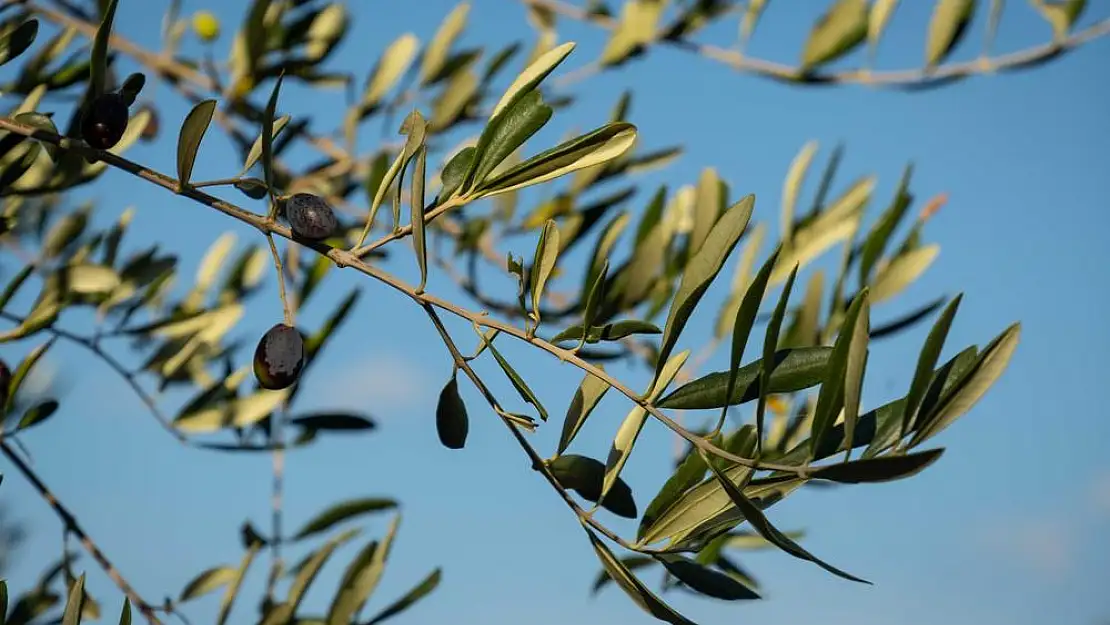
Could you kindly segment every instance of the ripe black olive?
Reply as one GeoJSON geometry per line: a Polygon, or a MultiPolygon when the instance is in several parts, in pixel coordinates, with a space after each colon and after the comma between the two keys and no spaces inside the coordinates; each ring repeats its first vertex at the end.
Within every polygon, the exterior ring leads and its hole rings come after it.
{"type": "Polygon", "coordinates": [[[256,378],[262,387],[271,390],[279,390],[287,388],[297,381],[305,363],[304,344],[300,332],[293,327],[280,323],[272,327],[261,339],[255,351],[253,367],[256,378]]]}
{"type": "Polygon", "coordinates": [[[337,220],[333,210],[324,199],[312,194],[304,193],[296,193],[287,199],[285,203],[285,215],[295,236],[310,241],[322,241],[332,236],[338,227],[337,220]]]}
{"type": "Polygon", "coordinates": [[[129,120],[128,107],[123,97],[116,93],[107,93],[98,97],[89,105],[82,118],[81,129],[82,137],[88,145],[94,148],[104,150],[110,149],[118,143],[126,130],[129,120]]]}

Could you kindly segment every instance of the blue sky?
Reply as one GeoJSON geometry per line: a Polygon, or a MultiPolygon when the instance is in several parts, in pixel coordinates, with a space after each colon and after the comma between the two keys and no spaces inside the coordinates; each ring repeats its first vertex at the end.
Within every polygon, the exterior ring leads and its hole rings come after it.
{"type": "MultiPolygon", "coordinates": [[[[739,618],[770,625],[812,622],[897,625],[1094,624],[1110,617],[1104,579],[1110,558],[1110,464],[1104,451],[1110,428],[1093,392],[1106,380],[1103,356],[1110,347],[1105,282],[1089,276],[1110,264],[1107,157],[1110,134],[1110,85],[1099,79],[1110,56],[1110,40],[1103,39],[1036,71],[975,79],[940,90],[914,94],[858,88],[798,89],[743,75],[673,50],[660,49],[622,71],[591,78],[575,87],[581,98],[529,144],[537,152],[568,131],[600,125],[623,88],[635,90],[632,118],[647,149],[683,143],[688,150],[675,165],[643,178],[645,185],[692,183],[703,166],[717,167],[735,195],[756,194],[756,218],[777,225],[783,175],[795,153],[809,139],[820,141],[819,167],[839,140],[848,147],[835,194],[857,176],[875,172],[879,179],[871,216],[888,201],[907,160],[917,164],[912,187],[920,202],[942,191],[951,199],[925,232],[943,251],[927,275],[893,303],[874,308],[875,324],[944,293],[966,293],[945,352],[987,341],[1016,319],[1023,323],[1022,341],[1007,373],[975,410],[935,440],[950,449],[938,464],[908,482],[800,494],[774,509],[773,519],[782,529],[807,528],[807,549],[876,583],[856,586],[778,552],[757,553],[741,560],[762,580],[768,600],[739,606],[674,595],[674,605],[698,623],[725,623],[739,618]]],[[[445,578],[435,595],[405,616],[406,622],[567,623],[645,624],[650,618],[613,589],[592,600],[587,591],[599,565],[573,517],[537,476],[502,427],[464,384],[473,419],[466,450],[445,451],[435,438],[432,413],[450,363],[423,316],[395,292],[345,273],[333,277],[300,319],[312,328],[353,284],[363,285],[363,296],[344,332],[309,378],[299,409],[365,409],[379,421],[380,431],[367,436],[331,437],[288,458],[287,498],[290,529],[336,499],[374,495],[401,497],[405,514],[389,568],[370,609],[376,611],[440,564],[445,578]]],[[[79,350],[58,346],[51,361],[68,385],[60,414],[24,437],[39,471],[143,595],[156,602],[208,566],[239,561],[237,527],[247,517],[264,529],[269,519],[269,459],[186,450],[169,439],[118,379],[79,350]]],[[[98,200],[105,222],[129,205],[138,209],[129,241],[156,240],[181,255],[184,275],[194,272],[201,250],[230,228],[244,244],[252,231],[120,173],[110,173],[80,196],[98,200]]],[[[339,52],[335,66],[364,72],[392,38],[409,30],[426,42],[452,3],[424,0],[400,4],[352,2],[356,33],[339,52]]],[[[3,497],[33,532],[10,573],[16,588],[36,576],[59,549],[60,525],[6,462],[3,497]]],[[[875,348],[863,400],[872,407],[904,393],[927,325],[875,348]]],[[[557,420],[535,437],[545,455],[555,447],[559,419],[579,377],[574,370],[505,343],[557,420]]],[[[903,3],[886,33],[879,64],[892,69],[920,64],[929,2],[903,3]]],[[[514,36],[530,38],[521,5],[507,0],[475,0],[465,44],[505,44],[514,36]]],[[[667,474],[672,438],[655,424],[647,429],[625,473],[644,507],[667,474]]],[[[813,13],[793,14],[772,5],[752,42],[752,52],[777,60],[795,60],[813,13]]],[[[135,147],[131,157],[173,171],[173,127],[188,108],[158,85],[164,133],[160,143],[135,147]]],[[[1010,3],[995,47],[1008,51],[1049,37],[1048,27],[1023,3],[1010,3]]],[[[123,0],[118,30],[147,47],[156,47],[163,2],[123,0]]],[[[576,451],[601,457],[628,406],[608,397],[576,442],[576,451]]],[[[232,176],[240,165],[227,140],[214,134],[205,141],[194,179],[232,176]]],[[[291,88],[281,107],[325,128],[343,102],[340,94],[311,99],[291,88]]],[[[598,30],[564,24],[561,38],[581,43],[562,73],[595,58],[605,40],[598,30]]],[[[239,331],[251,338],[279,319],[280,307],[273,293],[258,299],[239,331]]],[[[307,605],[324,605],[354,547],[343,551],[316,583],[307,605]]],[[[116,612],[121,598],[85,556],[92,591],[116,612]]],[[[689,329],[691,345],[707,334],[717,308],[711,302],[689,329]]],[[[214,8],[227,26],[239,20],[247,2],[223,2],[214,8]]],[[[212,618],[218,598],[197,601],[194,623],[212,618]]],[[[401,249],[391,268],[411,279],[414,264],[401,249]]],[[[485,363],[496,390],[514,406],[512,392],[485,363]]],[[[4,359],[14,360],[32,347],[25,343],[3,347],[4,359]]],[[[429,290],[451,295],[450,282],[433,275],[429,290]]],[[[258,566],[245,595],[261,589],[266,573],[258,566]]],[[[620,371],[634,386],[646,383],[644,370],[620,371]]],[[[732,25],[705,35],[727,45],[732,25]]],[[[1102,3],[1093,3],[1084,24],[1105,16],[1102,3]]],[[[233,621],[246,623],[255,606],[252,598],[233,621]]],[[[379,137],[376,125],[361,138],[364,149],[379,137]]],[[[956,52],[963,59],[978,53],[977,41],[956,52]]],[[[531,239],[519,239],[514,252],[531,253],[531,239]]],[[[185,1],[185,13],[215,4],[185,1]]],[[[458,338],[469,341],[468,326],[454,324],[458,338]]],[[[385,531],[384,517],[371,521],[373,534],[385,531]]],[[[723,352],[709,366],[727,367],[723,352]]]]}

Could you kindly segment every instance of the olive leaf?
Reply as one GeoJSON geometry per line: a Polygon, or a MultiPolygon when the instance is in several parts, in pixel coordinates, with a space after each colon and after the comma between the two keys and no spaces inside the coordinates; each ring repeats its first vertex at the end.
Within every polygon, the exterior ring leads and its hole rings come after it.
{"type": "Polygon", "coordinates": [[[855,409],[858,414],[859,391],[858,386],[862,380],[862,362],[866,355],[868,300],[869,290],[865,287],[853,301],[846,314],[831,354],[817,402],[811,428],[811,450],[815,453],[823,438],[832,427],[842,409],[845,413],[845,436],[851,439],[857,415],[850,414],[849,396],[854,397],[855,409]],[[862,332],[856,332],[862,318],[862,332]],[[854,391],[848,388],[850,384],[855,385],[854,391]]]}
{"type": "Polygon", "coordinates": [[[203,571],[188,582],[178,598],[178,602],[185,602],[216,590],[227,585],[235,579],[237,572],[235,568],[227,566],[216,566],[203,571]]]}
{"type": "Polygon", "coordinates": [[[410,65],[415,57],[419,44],[418,39],[411,33],[405,33],[390,44],[380,58],[368,80],[362,100],[363,110],[368,110],[378,105],[387,92],[393,88],[410,65]]]}
{"type": "Polygon", "coordinates": [[[960,41],[965,33],[966,29],[974,14],[976,6],[975,0],[937,0],[929,24],[926,51],[926,66],[931,69],[945,60],[950,53],[960,41]]]}
{"type": "Polygon", "coordinates": [[[757,397],[756,422],[760,436],[758,444],[762,450],[762,442],[763,424],[767,400],[771,385],[770,381],[777,365],[776,350],[779,343],[779,337],[786,307],[788,303],[799,267],[795,264],[788,277],[765,332],[759,376],[759,385],[757,397]]]}
{"type": "Polygon", "coordinates": [[[871,273],[889,241],[891,236],[905,215],[912,201],[912,195],[908,192],[908,187],[913,171],[913,167],[910,163],[905,168],[891,204],[880,216],[866,237],[860,252],[859,269],[859,276],[860,284],[867,284],[871,279],[871,273]]]}
{"type": "Polygon", "coordinates": [[[218,102],[212,98],[200,102],[193,107],[180,128],[177,146],[177,167],[178,181],[183,187],[189,184],[193,168],[201,142],[210,124],[218,102]]]}
{"type": "Polygon", "coordinates": [[[37,19],[30,19],[20,24],[0,38],[0,65],[3,65],[16,58],[29,48],[36,39],[39,28],[39,23],[37,19]]]}
{"type": "Polygon", "coordinates": [[[886,482],[905,478],[917,474],[938,460],[945,449],[940,448],[923,452],[893,455],[843,462],[814,470],[811,474],[811,478],[851,484],[886,482]]]}
{"type": "Polygon", "coordinates": [[[609,323],[601,326],[591,326],[587,332],[583,332],[583,327],[579,325],[572,326],[552,337],[551,342],[556,343],[571,340],[581,340],[586,343],[592,344],[602,341],[616,341],[631,335],[644,334],[652,335],[662,333],[658,327],[648,322],[637,320],[626,320],[609,323]]]}
{"type": "MultiPolygon", "coordinates": [[[[562,454],[569,446],[590,414],[611,387],[609,383],[604,380],[589,373],[586,373],[575,393],[566,414],[557,449],[557,454],[562,454]]],[[[599,364],[599,369],[604,370],[599,364]]]]}
{"type": "Polygon", "coordinates": [[[879,42],[884,32],[889,21],[898,5],[899,0],[875,0],[871,7],[868,17],[867,36],[872,56],[876,53],[879,42]]]}
{"type": "Polygon", "coordinates": [[[565,454],[546,462],[551,473],[564,488],[578,492],[582,497],[601,506],[619,516],[632,519],[637,518],[637,511],[631,488],[622,480],[618,478],[602,500],[601,496],[605,467],[600,461],[584,456],[572,454],[565,454]]]}
{"type": "Polygon", "coordinates": [[[406,610],[437,588],[442,578],[442,569],[437,568],[399,599],[382,610],[366,622],[366,625],[374,625],[406,610]]]}
{"type": "Polygon", "coordinates": [[[902,417],[902,426],[900,433],[902,437],[909,433],[916,420],[918,411],[925,397],[926,392],[932,380],[935,367],[962,299],[962,292],[954,298],[941,314],[930,331],[919,355],[913,379],[906,397],[902,417]]]}
{"type": "Polygon", "coordinates": [[[277,204],[274,199],[274,192],[273,188],[274,182],[273,162],[274,156],[273,144],[274,134],[274,124],[277,102],[282,82],[284,78],[284,72],[278,76],[264,111],[262,123],[261,138],[261,157],[264,170],[264,180],[271,196],[271,218],[275,215],[277,204]]]}
{"type": "MultiPolygon", "coordinates": [[[[263,145],[264,141],[262,131],[252,144],[249,150],[242,169],[239,175],[240,177],[246,174],[258,161],[262,156],[263,145]]],[[[272,126],[271,144],[281,133],[291,119],[291,115],[284,115],[274,120],[272,126]]]]}
{"type": "MultiPolygon", "coordinates": [[[[67,599],[61,621],[61,625],[80,625],[82,611],[86,598],[86,594],[84,588],[86,575],[82,574],[71,587],[67,599]]],[[[114,1],[112,5],[114,8],[114,1]]]]}
{"type": "Polygon", "coordinates": [[[658,619],[674,625],[696,625],[677,612],[648,589],[612,552],[589,528],[584,528],[598,557],[611,578],[623,589],[633,601],[651,615],[658,619]]]}
{"type": "MultiPolygon", "coordinates": [[[[769,281],[770,275],[777,261],[781,247],[774,251],[757,274],[744,294],[737,312],[733,326],[730,355],[730,364],[724,396],[731,397],[735,387],[736,379],[741,368],[743,354],[769,281]]],[[[719,431],[723,425],[727,416],[728,402],[722,406],[722,411],[714,431],[719,431]]],[[[757,441],[762,441],[763,426],[762,419],[756,419],[757,441]]]]}
{"type": "Polygon", "coordinates": [[[523,379],[494,346],[492,342],[488,342],[488,348],[507,377],[522,399],[536,408],[542,420],[546,421],[548,417],[548,413],[538,398],[523,379]]]}
{"type": "Polygon", "coordinates": [[[329,610],[327,621],[328,625],[344,625],[351,622],[364,605],[376,588],[384,571],[387,559],[400,522],[400,515],[396,515],[391,523],[386,535],[380,543],[370,542],[348,565],[329,610]]]}
{"type": "Polygon", "coordinates": [[[745,495],[722,471],[710,463],[710,468],[718,482],[745,519],[761,536],[787,553],[801,559],[807,560],[842,578],[866,584],[871,584],[867,580],[854,576],[826,563],[814,556],[776,528],[770,523],[760,508],[754,504],[745,495]]]}
{"type": "Polygon", "coordinates": [[[664,511],[671,506],[686,492],[702,481],[708,468],[704,459],[699,453],[689,453],[679,464],[674,473],[664,484],[646,509],[641,519],[637,533],[637,539],[642,540],[647,529],[653,525],[664,511]]]}
{"type": "MultiPolygon", "coordinates": [[[[601,496],[604,497],[614,485],[620,473],[630,456],[634,445],[644,425],[648,412],[637,404],[626,416],[616,434],[607,458],[601,496]]],[[[686,350],[674,356],[666,363],[653,382],[651,387],[644,397],[647,403],[654,403],[678,373],[690,355],[690,350],[686,350]]]]}
{"type": "Polygon", "coordinates": [[[819,20],[812,29],[803,49],[800,69],[805,73],[818,66],[834,60],[849,52],[863,42],[868,32],[869,9],[867,0],[837,0],[819,20]]]}
{"type": "Polygon", "coordinates": [[[294,536],[294,540],[301,540],[328,530],[343,522],[350,520],[355,517],[371,513],[395,509],[397,504],[396,500],[385,498],[362,498],[342,502],[334,505],[322,511],[305,523],[302,527],[294,536]]]}
{"type": "MultiPolygon", "coordinates": [[[[718,408],[726,405],[736,405],[757,399],[761,391],[761,372],[763,364],[762,358],[744,366],[735,371],[735,383],[731,394],[726,394],[731,371],[715,372],[681,386],[656,403],[659,408],[691,410],[718,408]]],[[[824,378],[832,348],[819,345],[818,347],[782,349],[774,352],[773,364],[767,385],[767,394],[795,392],[818,385],[824,378]]]]}
{"type": "Polygon", "coordinates": [[[488,197],[544,182],[589,167],[607,162],[620,156],[632,146],[636,138],[636,128],[631,124],[622,122],[609,124],[543,152],[490,178],[474,189],[475,197],[488,197]]]}
{"type": "Polygon", "coordinates": [[[410,199],[410,221],[412,226],[413,244],[420,272],[420,281],[417,289],[418,293],[423,292],[427,281],[427,257],[425,227],[424,202],[426,171],[426,148],[422,145],[417,151],[413,176],[410,199]]]}
{"type": "Polygon", "coordinates": [[[760,595],[727,574],[719,572],[683,556],[674,554],[656,554],[655,558],[662,563],[665,568],[680,581],[692,589],[706,596],[729,601],[761,599],[760,595]]]}
{"type": "Polygon", "coordinates": [[[529,272],[533,322],[538,326],[540,322],[540,308],[545,286],[555,268],[559,250],[559,232],[555,221],[548,219],[537,243],[533,263],[529,272]]]}
{"type": "Polygon", "coordinates": [[[1006,369],[1020,338],[1021,323],[1014,323],[983,349],[969,369],[947,392],[943,392],[934,405],[927,411],[923,410],[919,415],[915,433],[909,443],[909,447],[914,447],[939,433],[954,421],[972,408],[986,393],[1006,369]]]}
{"type": "Polygon", "coordinates": [[[94,99],[104,93],[107,71],[109,43],[115,14],[119,0],[108,0],[104,7],[102,20],[97,29],[94,38],[90,59],[89,89],[90,99],[94,99]]]}
{"type": "Polygon", "coordinates": [[[808,141],[800,150],[792,161],[784,182],[780,224],[782,241],[788,243],[792,240],[795,222],[795,213],[799,192],[819,146],[818,141],[808,141]]]}
{"type": "Polygon", "coordinates": [[[446,64],[451,47],[462,31],[465,26],[471,5],[467,2],[462,2],[457,5],[444,19],[432,39],[423,53],[420,70],[420,81],[426,85],[439,75],[446,64]]]}
{"type": "Polygon", "coordinates": [[[712,229],[699,250],[686,266],[679,286],[673,300],[664,330],[655,375],[659,376],[685,325],[701,298],[721,269],[747,227],[754,208],[754,196],[749,195],[730,207],[712,229]]]}

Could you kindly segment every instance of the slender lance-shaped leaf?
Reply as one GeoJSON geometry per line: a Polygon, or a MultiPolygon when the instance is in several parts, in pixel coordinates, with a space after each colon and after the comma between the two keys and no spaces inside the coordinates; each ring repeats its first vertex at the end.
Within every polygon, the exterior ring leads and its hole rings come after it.
{"type": "Polygon", "coordinates": [[[342,502],[328,508],[321,512],[304,524],[294,537],[294,540],[300,540],[321,533],[341,523],[361,515],[394,509],[398,506],[396,500],[385,498],[361,498],[342,502]]]}
{"type": "Polygon", "coordinates": [[[357,241],[357,245],[362,245],[369,233],[375,221],[376,216],[389,189],[394,181],[400,173],[402,168],[407,163],[407,156],[404,150],[402,149],[391,164],[385,174],[372,200],[366,223],[357,241]]]}
{"type": "Polygon", "coordinates": [[[851,484],[875,483],[899,480],[917,474],[938,460],[943,452],[943,447],[922,452],[885,456],[839,463],[818,469],[811,474],[811,478],[851,484]]]}
{"type": "MultiPolygon", "coordinates": [[[[258,162],[262,155],[263,141],[263,136],[260,130],[259,136],[255,140],[251,147],[245,160],[243,168],[240,173],[240,177],[244,175],[258,162]]],[[[291,115],[284,115],[273,121],[273,131],[272,139],[278,137],[291,119],[291,115]]]]}
{"type": "Polygon", "coordinates": [[[109,44],[114,18],[119,0],[108,0],[103,12],[103,18],[95,34],[90,60],[90,69],[89,88],[90,100],[97,98],[104,93],[107,70],[109,44]]]}
{"type": "Polygon", "coordinates": [[[684,269],[683,276],[673,301],[663,334],[655,375],[660,375],[685,325],[701,298],[721,269],[749,223],[754,206],[754,195],[748,195],[728,209],[712,229],[699,250],[684,269]]]}
{"type": "Polygon", "coordinates": [[[189,184],[193,168],[201,142],[211,122],[217,103],[213,98],[196,104],[186,118],[180,129],[177,147],[177,167],[178,179],[181,185],[185,186],[189,184]]]}
{"type": "MultiPolygon", "coordinates": [[[[862,389],[868,355],[868,347],[870,328],[870,310],[866,287],[855,300],[860,302],[854,318],[852,309],[855,303],[850,308],[841,331],[849,334],[843,382],[844,388],[844,427],[846,439],[853,440],[856,427],[859,417],[862,389]],[[852,326],[847,326],[848,320],[852,320],[852,326]]],[[[851,455],[850,447],[847,451],[847,458],[851,455]]],[[[834,346],[834,358],[837,353],[834,346]]]]}
{"type": "Polygon", "coordinates": [[[427,257],[425,227],[424,202],[426,173],[426,148],[422,145],[417,152],[411,187],[410,206],[410,220],[412,227],[413,244],[421,276],[417,291],[419,293],[423,292],[427,282],[427,257]]]}
{"type": "MultiPolygon", "coordinates": [[[[658,564],[658,563],[653,557],[639,554],[632,554],[619,559],[622,565],[630,571],[636,570],[658,564]]],[[[595,579],[591,587],[590,595],[595,595],[600,592],[603,588],[613,580],[607,569],[603,567],[595,579]]]]}
{"type": "MultiPolygon", "coordinates": [[[[736,372],[735,385],[730,397],[726,392],[730,371],[714,372],[680,387],[656,403],[658,407],[672,409],[705,409],[720,408],[726,404],[736,405],[758,399],[762,388],[761,375],[763,360],[758,360],[742,367],[736,372]]],[[[767,394],[796,392],[820,384],[823,379],[832,351],[831,347],[820,346],[805,348],[790,348],[777,351],[774,355],[774,362],[768,385],[767,394]]]]}
{"type": "Polygon", "coordinates": [[[803,183],[819,145],[817,141],[809,141],[801,149],[792,162],[784,182],[781,216],[781,236],[784,244],[789,244],[793,235],[797,199],[803,183]]]}
{"type": "Polygon", "coordinates": [[[490,120],[494,119],[501,111],[507,108],[517,100],[533,90],[543,80],[576,48],[574,42],[567,42],[547,52],[530,64],[526,70],[515,79],[492,110],[490,120]]]}
{"type": "MultiPolygon", "coordinates": [[[[743,354],[769,281],[770,275],[775,266],[780,248],[778,248],[769,257],[755,277],[744,295],[734,321],[731,346],[730,366],[726,388],[725,397],[731,397],[741,365],[743,354]]],[[[727,415],[728,403],[722,406],[722,412],[713,431],[718,432],[724,424],[727,415]]],[[[762,441],[762,423],[757,422],[757,441],[762,441]]]]}
{"type": "Polygon", "coordinates": [[[605,469],[602,463],[590,457],[566,453],[546,463],[555,478],[564,488],[576,491],[584,498],[592,502],[598,503],[603,507],[621,517],[633,519],[637,518],[637,511],[631,488],[619,478],[602,500],[601,491],[605,469]]]}
{"type": "Polygon", "coordinates": [[[188,582],[179,597],[178,602],[184,602],[214,591],[230,583],[237,574],[237,569],[227,566],[219,566],[205,570],[188,582]]]}
{"type": "Polygon", "coordinates": [[[84,589],[86,575],[82,574],[71,587],[67,599],[61,621],[61,625],[80,625],[82,610],[86,597],[84,589]]]}
{"type": "Polygon", "coordinates": [[[867,34],[869,13],[867,0],[837,0],[815,24],[803,49],[801,65],[801,71],[807,72],[818,66],[834,60],[851,51],[863,41],[867,34]]]}
{"type": "MultiPolygon", "coordinates": [[[[859,319],[869,310],[868,305],[869,290],[865,287],[853,301],[846,313],[826,369],[825,378],[819,394],[811,428],[811,453],[815,455],[822,441],[831,429],[842,408],[847,409],[846,375],[850,366],[850,360],[856,357],[863,358],[866,354],[866,333],[862,334],[864,345],[862,355],[854,347],[859,342],[856,327],[859,319]]],[[[846,413],[845,429],[854,428],[855,423],[848,424],[846,413]]],[[[862,366],[858,375],[862,379],[862,366]]],[[[858,413],[858,396],[856,409],[858,413]]]]}
{"type": "Polygon", "coordinates": [[[535,407],[543,421],[547,421],[548,413],[540,401],[524,380],[494,346],[491,342],[488,347],[498,364],[506,375],[522,399],[535,407]]]}
{"type": "Polygon", "coordinates": [[[881,256],[892,234],[904,216],[912,200],[912,195],[908,192],[908,187],[913,171],[913,165],[906,166],[890,206],[879,218],[867,236],[860,252],[859,271],[860,285],[870,283],[873,268],[881,256]]]}
{"type": "Polygon", "coordinates": [[[119,621],[119,625],[131,625],[132,621],[132,614],[130,598],[126,596],[123,604],[119,621]]]}
{"type": "Polygon", "coordinates": [[[876,0],[871,7],[868,20],[867,37],[871,51],[872,57],[875,55],[879,42],[886,27],[898,4],[899,0],[876,0]]]}
{"type": "Polygon", "coordinates": [[[583,332],[583,327],[579,325],[568,328],[551,339],[552,344],[564,341],[578,339],[585,343],[596,343],[600,341],[613,341],[633,335],[654,334],[660,334],[661,330],[653,324],[638,320],[624,320],[606,324],[601,326],[591,326],[588,331],[583,332]]]}
{"type": "Polygon", "coordinates": [[[584,527],[598,557],[611,578],[622,588],[634,602],[647,612],[659,620],[675,625],[697,625],[677,612],[648,589],[629,569],[590,529],[584,527]]]}
{"type": "Polygon", "coordinates": [[[772,525],[759,507],[753,503],[713,463],[709,463],[711,470],[719,483],[743,516],[756,531],[764,538],[787,553],[797,558],[810,561],[833,574],[848,580],[869,584],[870,582],[852,575],[824,562],[813,555],[772,525]]]}
{"type": "Polygon", "coordinates": [[[368,81],[363,97],[363,106],[368,109],[378,105],[387,92],[394,87],[411,63],[416,54],[419,44],[418,39],[411,33],[406,33],[394,40],[382,55],[377,66],[368,81]]]}
{"type": "Polygon", "coordinates": [[[683,556],[675,554],[660,554],[655,556],[672,575],[693,590],[707,596],[728,601],[761,599],[760,595],[727,574],[712,569],[683,556]]]}
{"type": "Polygon", "coordinates": [[[939,433],[959,417],[963,415],[977,403],[1004,372],[1020,338],[1021,324],[1017,323],[1012,325],[985,347],[969,370],[948,392],[944,393],[932,409],[919,415],[917,429],[909,443],[909,447],[914,447],[939,433]]]}
{"type": "Polygon", "coordinates": [[[530,274],[530,289],[533,319],[537,327],[540,321],[540,309],[544,288],[556,265],[559,248],[559,233],[557,225],[554,220],[548,219],[538,241],[530,274]]]}
{"type": "Polygon", "coordinates": [[[32,369],[48,350],[52,347],[56,340],[52,338],[31,350],[16,367],[8,383],[8,388],[0,391],[6,399],[0,406],[5,414],[12,410],[15,396],[32,369]]]}
{"type": "Polygon", "coordinates": [[[929,25],[926,52],[926,67],[932,68],[943,62],[963,37],[967,27],[973,16],[976,4],[975,0],[937,0],[929,25]]]}
{"type": "Polygon", "coordinates": [[[400,515],[394,517],[385,537],[380,544],[370,543],[352,560],[345,572],[330,609],[327,621],[328,625],[346,625],[352,622],[376,588],[384,571],[387,559],[399,525],[400,515]]]}
{"type": "Polygon", "coordinates": [[[264,171],[264,178],[271,197],[270,217],[276,216],[277,204],[274,198],[273,186],[274,182],[273,173],[273,149],[274,121],[279,93],[284,76],[284,72],[278,76],[264,112],[261,132],[262,146],[261,154],[264,171]]]}
{"type": "Polygon", "coordinates": [[[453,373],[450,379],[441,392],[436,411],[436,417],[437,433],[442,444],[449,449],[460,449],[464,447],[469,428],[469,421],[465,406],[458,392],[457,376],[453,373]]]}
{"type": "Polygon", "coordinates": [[[872,286],[872,300],[876,303],[888,300],[901,292],[920,277],[931,265],[939,253],[939,244],[931,244],[910,250],[895,257],[877,277],[872,286]]]}
{"type": "Polygon", "coordinates": [[[399,599],[385,608],[369,620],[365,625],[374,625],[403,612],[432,592],[440,583],[442,576],[441,568],[436,569],[399,599]]]}
{"type": "Polygon", "coordinates": [[[286,600],[277,606],[267,616],[262,625],[278,625],[290,621],[296,613],[304,596],[324,565],[341,543],[349,539],[350,534],[343,534],[331,539],[325,545],[308,557],[300,568],[290,586],[286,600]]]}
{"type": "Polygon", "coordinates": [[[635,142],[637,133],[634,125],[623,122],[609,124],[543,152],[519,164],[484,182],[475,189],[477,197],[487,197],[541,183],[589,167],[607,162],[624,154],[635,142]]]}
{"type": "MultiPolygon", "coordinates": [[[[647,410],[637,405],[628,414],[619,428],[607,458],[605,477],[602,488],[602,498],[606,495],[616,482],[619,475],[631,454],[636,440],[647,418],[647,410]]],[[[686,350],[674,356],[666,363],[645,396],[647,402],[655,402],[684,365],[690,354],[690,350],[686,350]]]]}
{"type": "Polygon", "coordinates": [[[703,457],[697,453],[689,453],[678,466],[675,472],[665,483],[643,514],[637,533],[637,540],[643,540],[645,531],[661,516],[662,512],[671,506],[687,491],[701,482],[708,468],[703,457]]]}
{"type": "Polygon", "coordinates": [[[563,454],[575,437],[592,411],[611,387],[607,382],[590,374],[586,373],[575,393],[566,414],[556,454],[563,454]]]}
{"type": "MultiPolygon", "coordinates": [[[[757,452],[762,452],[762,436],[767,397],[770,392],[772,375],[774,374],[776,365],[776,351],[779,341],[779,336],[789,298],[800,266],[796,263],[788,277],[765,333],[759,378],[759,385],[756,415],[757,441],[757,452]]],[[[731,393],[724,396],[730,397],[731,393]]]]}
{"type": "MultiPolygon", "coordinates": [[[[583,329],[592,327],[597,315],[598,309],[604,298],[605,284],[607,277],[609,266],[609,259],[605,258],[599,271],[586,297],[585,304],[583,309],[582,326],[583,329]]],[[[581,349],[586,342],[587,332],[583,331],[577,349],[581,349]]]]}
{"type": "Polygon", "coordinates": [[[22,23],[7,34],[0,41],[0,65],[3,65],[22,54],[33,43],[37,36],[40,23],[35,19],[31,19],[22,23]]]}
{"type": "Polygon", "coordinates": [[[467,190],[481,184],[490,174],[499,165],[545,125],[552,115],[553,109],[544,102],[539,91],[531,91],[520,98],[489,123],[482,133],[475,147],[476,160],[472,163],[465,186],[467,190]]]}
{"type": "Polygon", "coordinates": [[[404,119],[399,130],[400,134],[405,135],[406,139],[402,151],[402,164],[399,170],[392,207],[394,230],[400,228],[403,183],[406,169],[421,148],[425,143],[427,135],[427,122],[418,110],[413,109],[404,119]]]}
{"type": "Polygon", "coordinates": [[[933,377],[933,373],[950,329],[952,323],[962,299],[963,293],[956,296],[943,311],[931,330],[920,353],[911,385],[906,397],[906,402],[902,417],[901,439],[912,430],[919,409],[933,377]]]}
{"type": "Polygon", "coordinates": [[[462,31],[466,23],[470,7],[469,2],[461,2],[444,19],[436,33],[424,52],[420,69],[420,79],[423,84],[427,84],[439,74],[446,64],[451,47],[462,31]]]}
{"type": "MultiPolygon", "coordinates": [[[[60,134],[51,117],[40,113],[28,111],[19,113],[14,116],[13,120],[19,123],[49,132],[55,135],[60,134]]],[[[60,148],[53,144],[45,142],[40,143],[54,162],[58,162],[58,152],[60,148]]]]}

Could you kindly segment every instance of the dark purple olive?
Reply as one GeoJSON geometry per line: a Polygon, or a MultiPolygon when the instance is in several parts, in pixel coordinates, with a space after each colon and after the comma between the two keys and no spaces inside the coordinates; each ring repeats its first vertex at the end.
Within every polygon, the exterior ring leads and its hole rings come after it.
{"type": "Polygon", "coordinates": [[[285,215],[295,236],[310,241],[322,241],[332,236],[338,227],[337,220],[333,210],[324,199],[312,194],[304,193],[296,193],[288,198],[285,203],[285,215]]]}
{"type": "Polygon", "coordinates": [[[106,93],[95,99],[88,107],[82,119],[81,128],[82,137],[88,145],[94,148],[104,150],[110,149],[116,145],[122,137],[127,127],[129,119],[128,107],[123,97],[116,93],[106,93]]]}
{"type": "Polygon", "coordinates": [[[279,390],[287,388],[296,382],[305,364],[304,343],[300,332],[293,327],[280,323],[274,326],[262,337],[255,351],[253,367],[256,378],[262,387],[271,390],[279,390]]]}
{"type": "Polygon", "coordinates": [[[12,372],[4,361],[0,359],[0,411],[7,401],[12,379],[12,372]]]}

